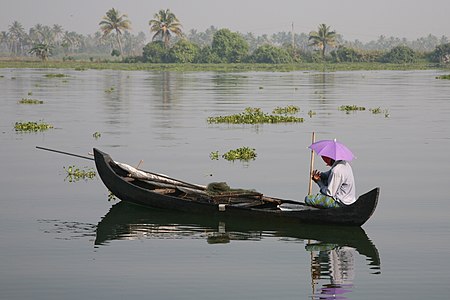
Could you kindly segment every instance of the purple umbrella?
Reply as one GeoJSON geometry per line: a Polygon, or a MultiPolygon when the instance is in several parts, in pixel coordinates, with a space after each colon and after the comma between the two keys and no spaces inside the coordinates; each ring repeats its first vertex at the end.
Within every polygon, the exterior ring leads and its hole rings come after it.
{"type": "Polygon", "coordinates": [[[352,152],[344,145],[340,143],[335,140],[321,140],[311,144],[308,148],[314,150],[317,154],[321,156],[325,156],[331,158],[336,161],[339,160],[344,160],[349,161],[353,160],[354,156],[352,152]]]}

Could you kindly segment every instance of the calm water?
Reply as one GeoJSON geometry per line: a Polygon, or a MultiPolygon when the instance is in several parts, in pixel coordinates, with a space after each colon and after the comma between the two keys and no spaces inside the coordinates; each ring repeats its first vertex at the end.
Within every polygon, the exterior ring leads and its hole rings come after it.
{"type": "MultiPolygon", "coordinates": [[[[450,81],[435,79],[441,71],[405,71],[254,73],[192,73],[0,69],[0,162],[3,171],[0,179],[0,299],[260,299],[311,299],[330,298],[335,293],[339,299],[444,299],[448,297],[450,277],[450,203],[447,191],[449,165],[447,157],[450,150],[450,81]],[[143,209],[108,200],[108,193],[99,179],[69,183],[63,166],[95,167],[90,161],[38,150],[34,146],[48,147],[84,155],[97,147],[113,155],[114,159],[136,165],[143,159],[143,168],[172,175],[181,179],[203,184],[214,181],[225,181],[232,187],[253,188],[268,195],[301,200],[308,189],[309,153],[307,147],[314,130],[318,139],[337,139],[349,146],[357,156],[353,164],[359,194],[377,186],[381,188],[380,203],[375,213],[362,229],[344,230],[332,227],[302,226],[280,227],[269,224],[250,224],[242,220],[223,220],[143,209]],[[258,107],[269,113],[277,106],[298,105],[305,123],[270,125],[211,125],[206,122],[207,117],[238,113],[249,107],[258,107]],[[257,159],[247,163],[210,160],[210,151],[222,153],[245,146],[257,149],[257,159]],[[40,120],[53,124],[56,128],[42,133],[15,133],[14,123],[40,120]],[[337,109],[342,105],[364,106],[367,110],[348,114],[337,109]],[[17,104],[22,97],[45,101],[40,105],[17,104]],[[389,115],[371,113],[368,108],[386,109],[389,115]],[[46,78],[48,73],[65,73],[65,78],[46,78]],[[307,113],[310,109],[316,113],[311,119],[307,113]],[[93,136],[95,131],[102,134],[97,140],[93,136]]],[[[316,168],[324,169],[323,163],[316,159],[316,168]]]]}

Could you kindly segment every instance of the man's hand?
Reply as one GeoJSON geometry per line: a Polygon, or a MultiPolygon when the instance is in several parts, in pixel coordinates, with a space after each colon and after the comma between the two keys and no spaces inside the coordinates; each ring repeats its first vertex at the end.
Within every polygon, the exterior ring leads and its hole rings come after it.
{"type": "Polygon", "coordinates": [[[314,182],[320,181],[321,177],[320,174],[321,174],[318,170],[314,170],[312,173],[311,177],[314,182]]]}

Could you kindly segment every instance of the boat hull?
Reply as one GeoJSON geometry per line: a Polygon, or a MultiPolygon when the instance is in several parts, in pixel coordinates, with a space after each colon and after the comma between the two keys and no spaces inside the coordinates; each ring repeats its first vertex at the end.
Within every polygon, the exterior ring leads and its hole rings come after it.
{"type": "MultiPolygon", "coordinates": [[[[369,192],[360,196],[354,204],[345,207],[329,209],[312,209],[304,204],[305,210],[286,211],[278,209],[274,207],[270,208],[250,208],[232,205],[209,203],[201,202],[190,199],[157,193],[151,190],[130,183],[125,174],[120,174],[117,165],[109,155],[97,149],[94,149],[95,164],[99,175],[106,187],[118,198],[123,201],[154,208],[182,211],[196,214],[217,215],[224,217],[230,216],[235,217],[256,218],[262,222],[268,219],[289,222],[319,224],[333,224],[349,226],[361,226],[368,220],[375,210],[378,201],[379,193],[379,188],[375,188],[369,192]]],[[[281,203],[293,203],[288,200],[276,199],[281,203]]]]}

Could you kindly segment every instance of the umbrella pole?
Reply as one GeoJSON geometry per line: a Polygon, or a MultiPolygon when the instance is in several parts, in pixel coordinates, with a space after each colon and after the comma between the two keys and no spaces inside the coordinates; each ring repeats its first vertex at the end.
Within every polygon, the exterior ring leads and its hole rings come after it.
{"type": "MultiPolygon", "coordinates": [[[[311,150],[310,165],[309,178],[309,182],[308,195],[311,195],[312,191],[312,176],[314,164],[314,152],[315,151],[311,150]]],[[[315,141],[315,132],[312,132],[312,143],[316,142],[315,141]]]]}

